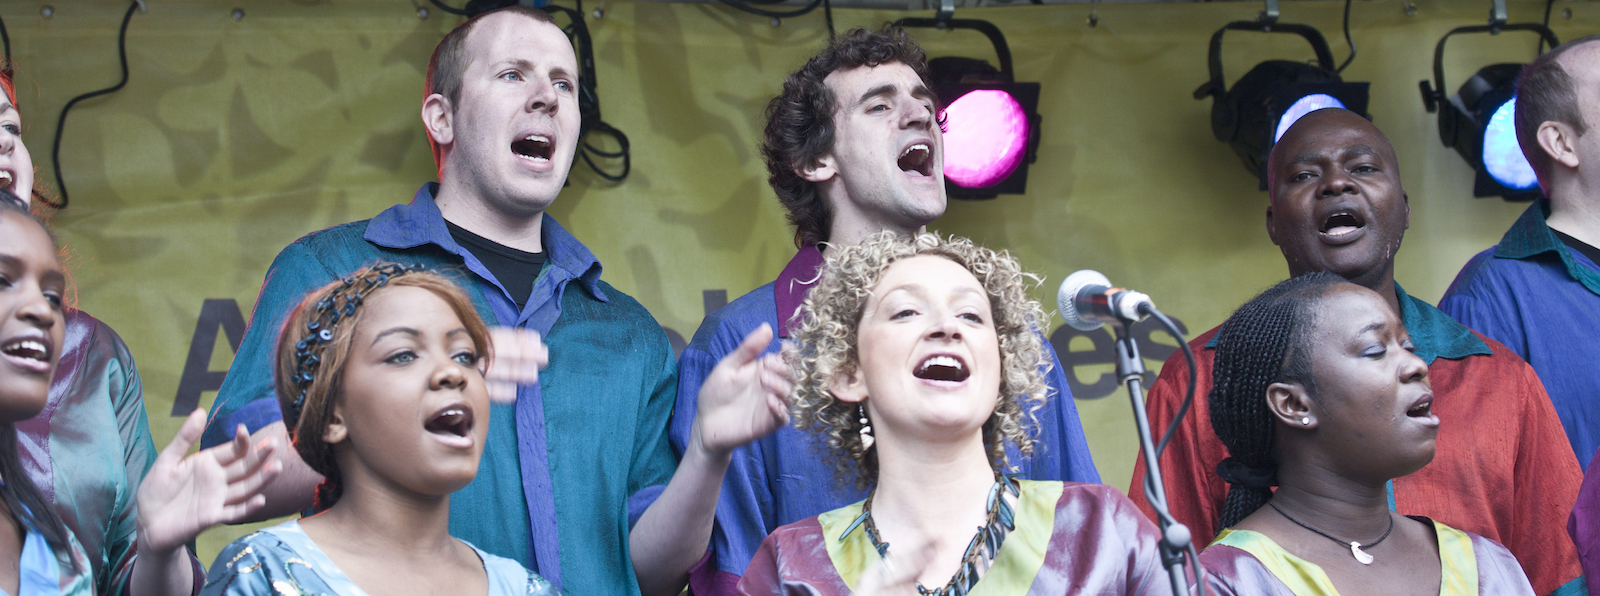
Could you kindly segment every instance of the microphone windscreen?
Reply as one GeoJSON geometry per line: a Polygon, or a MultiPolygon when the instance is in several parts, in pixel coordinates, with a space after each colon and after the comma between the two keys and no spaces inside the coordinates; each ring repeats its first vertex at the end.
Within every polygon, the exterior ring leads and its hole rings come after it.
{"type": "Polygon", "coordinates": [[[1103,322],[1098,319],[1086,316],[1079,311],[1076,299],[1080,291],[1089,286],[1111,287],[1111,283],[1107,277],[1097,271],[1085,269],[1074,272],[1065,279],[1058,292],[1058,309],[1065,322],[1072,327],[1081,331],[1091,331],[1102,326],[1103,322]]]}

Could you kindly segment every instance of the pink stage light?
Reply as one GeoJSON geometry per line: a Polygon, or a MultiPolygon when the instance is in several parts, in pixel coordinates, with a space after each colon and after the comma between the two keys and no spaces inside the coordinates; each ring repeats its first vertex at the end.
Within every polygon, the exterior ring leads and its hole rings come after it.
{"type": "Polygon", "coordinates": [[[1014,172],[1024,159],[1030,130],[1027,114],[1019,102],[1009,94],[1001,90],[979,89],[963,95],[950,104],[945,111],[948,131],[944,135],[944,174],[947,180],[965,188],[981,188],[991,186],[1004,180],[1014,172]]]}

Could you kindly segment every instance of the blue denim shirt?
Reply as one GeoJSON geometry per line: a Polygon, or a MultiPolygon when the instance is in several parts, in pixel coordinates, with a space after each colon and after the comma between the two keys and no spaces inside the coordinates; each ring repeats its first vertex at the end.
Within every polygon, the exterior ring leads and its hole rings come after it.
{"type": "Polygon", "coordinates": [[[594,255],[546,213],[541,232],[547,261],[521,311],[482,263],[453,240],[433,199],[437,184],[423,186],[410,204],[393,206],[370,220],[340,225],[307,235],[281,251],[270,268],[248,330],[213,406],[203,445],[221,444],[243,422],[252,432],[282,419],[272,377],[272,357],[283,320],[307,293],[374,262],[424,263],[454,277],[468,292],[486,323],[534,329],[544,335],[551,361],[537,385],[521,387],[516,404],[491,406],[488,439],[476,480],[451,497],[451,533],[489,552],[522,562],[565,591],[576,594],[626,594],[638,592],[627,548],[630,526],[659,493],[677,466],[665,434],[676,393],[676,369],[671,347],[659,325],[639,303],[600,280],[601,267],[594,255]]]}
{"type": "MultiPolygon", "coordinates": [[[[822,440],[811,434],[786,425],[774,433],[735,451],[723,484],[711,543],[712,559],[692,573],[691,584],[697,594],[727,594],[749,563],[765,537],[775,529],[864,499],[867,492],[842,485],[835,478],[836,461],[822,440]]],[[[773,353],[781,349],[781,339],[789,336],[794,315],[817,280],[824,258],[816,246],[807,246],[794,257],[775,282],[757,288],[707,317],[680,358],[679,399],[672,421],[671,440],[680,454],[689,440],[700,387],[716,364],[742,342],[744,337],[763,323],[773,326],[775,337],[763,353],[773,353]]],[[[1042,342],[1051,366],[1044,378],[1055,391],[1037,414],[1039,425],[1038,443],[1032,456],[1023,458],[1012,452],[1010,460],[1025,479],[1100,483],[1064,373],[1048,340],[1042,342]]]]}
{"type": "Polygon", "coordinates": [[[1464,324],[1506,345],[1533,366],[1551,399],[1580,464],[1586,470],[1600,443],[1600,267],[1582,254],[1564,245],[1547,226],[1548,203],[1542,199],[1529,207],[1494,247],[1481,252],[1467,263],[1440,301],[1439,308],[1464,324]]]}

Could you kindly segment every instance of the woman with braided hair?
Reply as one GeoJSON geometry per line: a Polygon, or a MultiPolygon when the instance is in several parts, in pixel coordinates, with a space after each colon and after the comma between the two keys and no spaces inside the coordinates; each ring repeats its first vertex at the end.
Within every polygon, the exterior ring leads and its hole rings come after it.
{"type": "Polygon", "coordinates": [[[1312,273],[1282,282],[1238,309],[1219,331],[1209,404],[1211,426],[1231,454],[1216,470],[1230,486],[1219,524],[1225,529],[1200,557],[1215,593],[1282,596],[1329,596],[1337,594],[1534,594],[1517,560],[1500,543],[1420,517],[1407,517],[1391,511],[1385,484],[1424,467],[1433,459],[1440,419],[1434,414],[1427,366],[1416,355],[1405,327],[1377,293],[1329,273],[1312,273]]]}
{"type": "Polygon", "coordinates": [[[1040,368],[1044,353],[1037,329],[1047,321],[1038,303],[1028,297],[1029,277],[1009,255],[974,246],[969,240],[924,234],[910,240],[885,231],[857,245],[829,247],[820,279],[808,295],[789,356],[796,380],[793,394],[796,426],[820,435],[817,444],[831,448],[840,482],[871,488],[866,500],[779,528],[764,540],[737,587],[745,595],[993,594],[1002,596],[1080,594],[1169,594],[1169,580],[1160,563],[1155,528],[1119,491],[1106,485],[1019,479],[1008,473],[1010,459],[1033,448],[1034,414],[1049,396],[1040,368]]]}
{"type": "Polygon", "coordinates": [[[276,389],[294,447],[302,459],[326,479],[316,492],[318,514],[263,530],[235,541],[220,553],[207,578],[203,594],[217,596],[308,594],[347,596],[449,594],[472,596],[552,595],[559,591],[517,562],[487,553],[449,535],[449,496],[475,478],[489,426],[489,391],[484,378],[491,359],[490,331],[463,290],[441,274],[394,264],[379,264],[310,293],[289,316],[281,332],[275,360],[276,389]]]}

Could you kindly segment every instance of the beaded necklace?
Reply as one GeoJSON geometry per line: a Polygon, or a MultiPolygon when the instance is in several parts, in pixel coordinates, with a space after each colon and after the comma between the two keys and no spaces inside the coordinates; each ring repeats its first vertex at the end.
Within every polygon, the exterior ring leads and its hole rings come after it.
{"type": "MultiPolygon", "coordinates": [[[[929,589],[918,583],[917,588],[921,596],[966,596],[989,569],[1008,535],[1015,527],[1015,507],[1020,495],[1020,487],[1014,474],[997,474],[995,483],[990,489],[986,506],[988,512],[986,523],[979,528],[963,554],[961,565],[946,585],[936,589],[929,589]]],[[[871,506],[876,492],[875,488],[863,503],[862,512],[847,528],[841,536],[841,540],[859,526],[865,531],[866,535],[881,557],[887,557],[889,544],[882,541],[872,517],[871,506]]]]}

